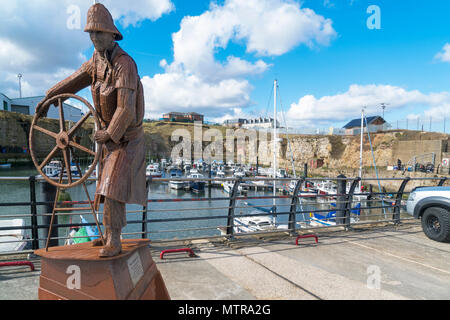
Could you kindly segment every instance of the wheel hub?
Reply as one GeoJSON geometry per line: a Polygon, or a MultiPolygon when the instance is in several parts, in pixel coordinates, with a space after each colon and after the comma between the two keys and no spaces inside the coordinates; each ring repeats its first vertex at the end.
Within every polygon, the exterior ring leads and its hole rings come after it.
{"type": "Polygon", "coordinates": [[[64,149],[68,147],[69,145],[70,140],[68,135],[67,132],[63,131],[59,133],[56,139],[56,143],[60,149],[64,149]]]}
{"type": "Polygon", "coordinates": [[[433,231],[438,233],[440,230],[440,225],[439,220],[435,217],[431,217],[428,221],[428,225],[433,231]]]}

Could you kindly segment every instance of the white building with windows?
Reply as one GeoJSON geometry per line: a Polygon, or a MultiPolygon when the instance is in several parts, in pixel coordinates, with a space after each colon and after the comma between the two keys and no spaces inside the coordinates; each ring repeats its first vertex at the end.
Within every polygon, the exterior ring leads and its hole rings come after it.
{"type": "MultiPolygon", "coordinates": [[[[45,98],[44,96],[28,97],[11,99],[4,94],[0,93],[0,110],[20,113],[33,116],[37,105],[41,100],[45,98]]],[[[65,120],[77,122],[83,115],[82,111],[78,108],[64,102],[64,116],[65,120]]],[[[49,109],[47,116],[49,118],[55,119],[59,119],[59,111],[56,107],[52,105],[49,109]]]]}
{"type": "MultiPolygon", "coordinates": [[[[249,119],[245,119],[244,123],[243,123],[242,127],[248,129],[269,129],[274,127],[274,119],[272,118],[266,118],[258,117],[260,118],[249,119]]],[[[276,127],[280,129],[280,124],[278,120],[276,123],[276,127]]]]}

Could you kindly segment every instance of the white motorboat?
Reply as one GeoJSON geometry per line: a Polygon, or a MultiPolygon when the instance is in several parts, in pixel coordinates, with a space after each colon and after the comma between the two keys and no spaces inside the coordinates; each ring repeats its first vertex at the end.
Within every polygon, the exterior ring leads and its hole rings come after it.
{"type": "Polygon", "coordinates": [[[189,172],[191,174],[199,174],[199,173],[198,169],[194,167],[195,168],[191,168],[189,172]]]}
{"type": "MultiPolygon", "coordinates": [[[[250,182],[257,186],[266,186],[268,182],[269,181],[263,180],[254,180],[256,181],[252,181],[250,182]]],[[[264,179],[268,177],[266,176],[255,176],[255,178],[259,178],[264,179]]]]}
{"type": "Polygon", "coordinates": [[[329,180],[325,181],[323,181],[318,184],[316,188],[317,188],[317,192],[319,196],[320,195],[335,197],[337,193],[337,185],[333,182],[329,180]]]}
{"type": "Polygon", "coordinates": [[[159,165],[157,164],[151,164],[147,166],[146,171],[146,175],[147,177],[158,178],[162,177],[162,172],[159,168],[159,165]]]}
{"type": "MultiPolygon", "coordinates": [[[[231,193],[233,189],[235,182],[233,181],[225,181],[223,184],[224,191],[228,193],[231,193]]],[[[243,185],[239,184],[238,189],[238,191],[242,193],[246,193],[248,191],[248,187],[243,185]]]]}
{"type": "MultiPolygon", "coordinates": [[[[299,191],[298,194],[299,195],[302,197],[315,198],[317,195],[317,190],[313,188],[311,188],[309,183],[306,183],[306,186],[302,186],[299,191]]],[[[291,181],[288,188],[290,193],[293,193],[297,182],[296,180],[291,180],[291,181]]]]}
{"type": "MultiPolygon", "coordinates": [[[[52,161],[43,168],[42,171],[47,177],[58,177],[60,174],[62,168],[61,163],[62,162],[58,161],[54,160],[56,161],[52,161]]],[[[41,177],[40,175],[37,177],[41,177]]]]}
{"type": "Polygon", "coordinates": [[[241,169],[237,169],[237,171],[236,169],[233,175],[236,177],[244,177],[246,176],[245,171],[241,169]]]}
{"type": "MultiPolygon", "coordinates": [[[[184,181],[176,180],[170,180],[168,184],[169,188],[172,189],[178,190],[183,189],[188,186],[188,182],[184,181]]],[[[180,169],[171,169],[170,174],[171,178],[180,178],[182,177],[182,173],[180,169]]]]}
{"type": "Polygon", "coordinates": [[[212,183],[213,185],[218,186],[222,186],[224,182],[224,180],[220,180],[218,179],[222,179],[226,178],[226,176],[224,172],[222,171],[218,171],[216,174],[215,178],[218,180],[213,180],[212,183]]]}
{"type": "MultiPolygon", "coordinates": [[[[61,173],[62,165],[60,161],[56,160],[52,161],[43,168],[42,171],[46,176],[51,178],[55,177],[59,177],[60,173],[61,173]]],[[[78,172],[78,168],[75,164],[71,163],[70,168],[72,178],[73,177],[80,177],[80,173],[78,172]]],[[[67,178],[67,170],[68,169],[64,168],[63,178],[67,178]]],[[[40,176],[39,174],[38,178],[42,178],[41,174],[40,176]]]]}
{"type": "Polygon", "coordinates": [[[183,189],[189,184],[185,181],[173,180],[170,180],[168,186],[169,184],[169,188],[177,190],[183,189]]]}
{"type": "Polygon", "coordinates": [[[242,217],[236,216],[234,219],[234,232],[257,232],[266,231],[287,230],[289,225],[285,224],[277,224],[275,216],[276,210],[276,206],[272,206],[271,208],[264,207],[260,207],[248,202],[244,202],[244,204],[252,208],[251,215],[255,214],[255,216],[242,217]]]}
{"type": "Polygon", "coordinates": [[[287,171],[284,169],[278,169],[276,172],[276,178],[284,178],[288,177],[287,171]]]}
{"type": "MultiPolygon", "coordinates": [[[[277,229],[273,221],[272,217],[267,215],[268,216],[238,217],[234,218],[234,233],[242,233],[257,232],[275,230],[277,229]]],[[[255,210],[251,213],[260,213],[255,210]]]]}
{"type": "MultiPolygon", "coordinates": [[[[278,225],[272,215],[272,209],[268,210],[268,209],[259,208],[259,209],[252,210],[250,214],[255,214],[255,216],[250,216],[240,217],[238,216],[233,219],[234,223],[233,231],[236,233],[242,233],[263,232],[283,230],[287,230],[289,226],[282,224],[278,225]]],[[[226,234],[226,228],[220,228],[221,234],[226,234]]]]}
{"type": "MultiPolygon", "coordinates": [[[[27,243],[24,239],[24,229],[17,229],[15,230],[6,230],[0,231],[0,252],[9,252],[20,251],[24,249],[27,243]]],[[[14,219],[10,220],[0,220],[0,227],[4,228],[7,227],[24,227],[25,223],[24,219],[14,219]]]]}

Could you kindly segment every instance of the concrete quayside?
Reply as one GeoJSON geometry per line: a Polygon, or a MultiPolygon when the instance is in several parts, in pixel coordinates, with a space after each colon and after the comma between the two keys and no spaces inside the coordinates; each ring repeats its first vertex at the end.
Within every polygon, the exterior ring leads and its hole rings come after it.
{"type": "MultiPolygon", "coordinates": [[[[299,245],[295,244],[296,237],[284,233],[247,236],[230,239],[205,239],[151,244],[149,249],[164,279],[171,298],[175,300],[252,300],[256,299],[273,300],[361,300],[450,299],[450,244],[431,241],[423,234],[419,221],[405,221],[398,225],[390,223],[356,226],[347,231],[342,227],[315,231],[319,241],[316,245],[314,239],[299,239],[299,245]],[[195,252],[196,257],[191,257],[185,252],[166,254],[162,260],[159,256],[162,250],[189,247],[195,252]]],[[[0,300],[33,300],[38,298],[40,260],[34,256],[35,272],[24,266],[0,267],[0,300]]],[[[4,256],[8,260],[26,260],[26,256],[4,256]]]]}

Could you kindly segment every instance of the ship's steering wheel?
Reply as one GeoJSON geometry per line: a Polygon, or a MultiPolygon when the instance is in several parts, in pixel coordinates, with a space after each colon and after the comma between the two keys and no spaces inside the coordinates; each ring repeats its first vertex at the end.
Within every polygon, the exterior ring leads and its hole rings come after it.
{"type": "MultiPolygon", "coordinates": [[[[57,187],[65,189],[71,188],[79,185],[88,179],[94,170],[99,160],[100,153],[81,145],[78,141],[75,140],[75,135],[78,129],[92,116],[97,128],[100,128],[100,124],[99,119],[95,110],[88,101],[83,98],[73,94],[62,94],[49,98],[43,102],[41,110],[45,109],[52,105],[59,109],[59,132],[57,133],[49,130],[37,125],[38,120],[43,116],[41,111],[35,114],[30,128],[29,141],[30,154],[33,162],[38,171],[47,182],[57,187]],[[84,116],[69,129],[66,129],[66,124],[64,116],[64,106],[63,102],[68,99],[74,99],[79,101],[86,106],[89,110],[84,116]],[[55,139],[55,146],[40,164],[36,155],[36,151],[33,146],[34,131],[38,131],[46,135],[55,139]],[[94,159],[89,168],[83,175],[79,163],[77,165],[77,169],[81,177],[75,180],[71,172],[71,154],[74,155],[74,149],[80,150],[88,156],[93,156],[94,159]],[[61,152],[63,156],[63,162],[61,169],[66,170],[67,174],[66,183],[62,181],[56,181],[47,176],[43,170],[44,167],[57,157],[61,152]]],[[[101,150],[101,145],[97,143],[96,150],[101,150]]]]}

